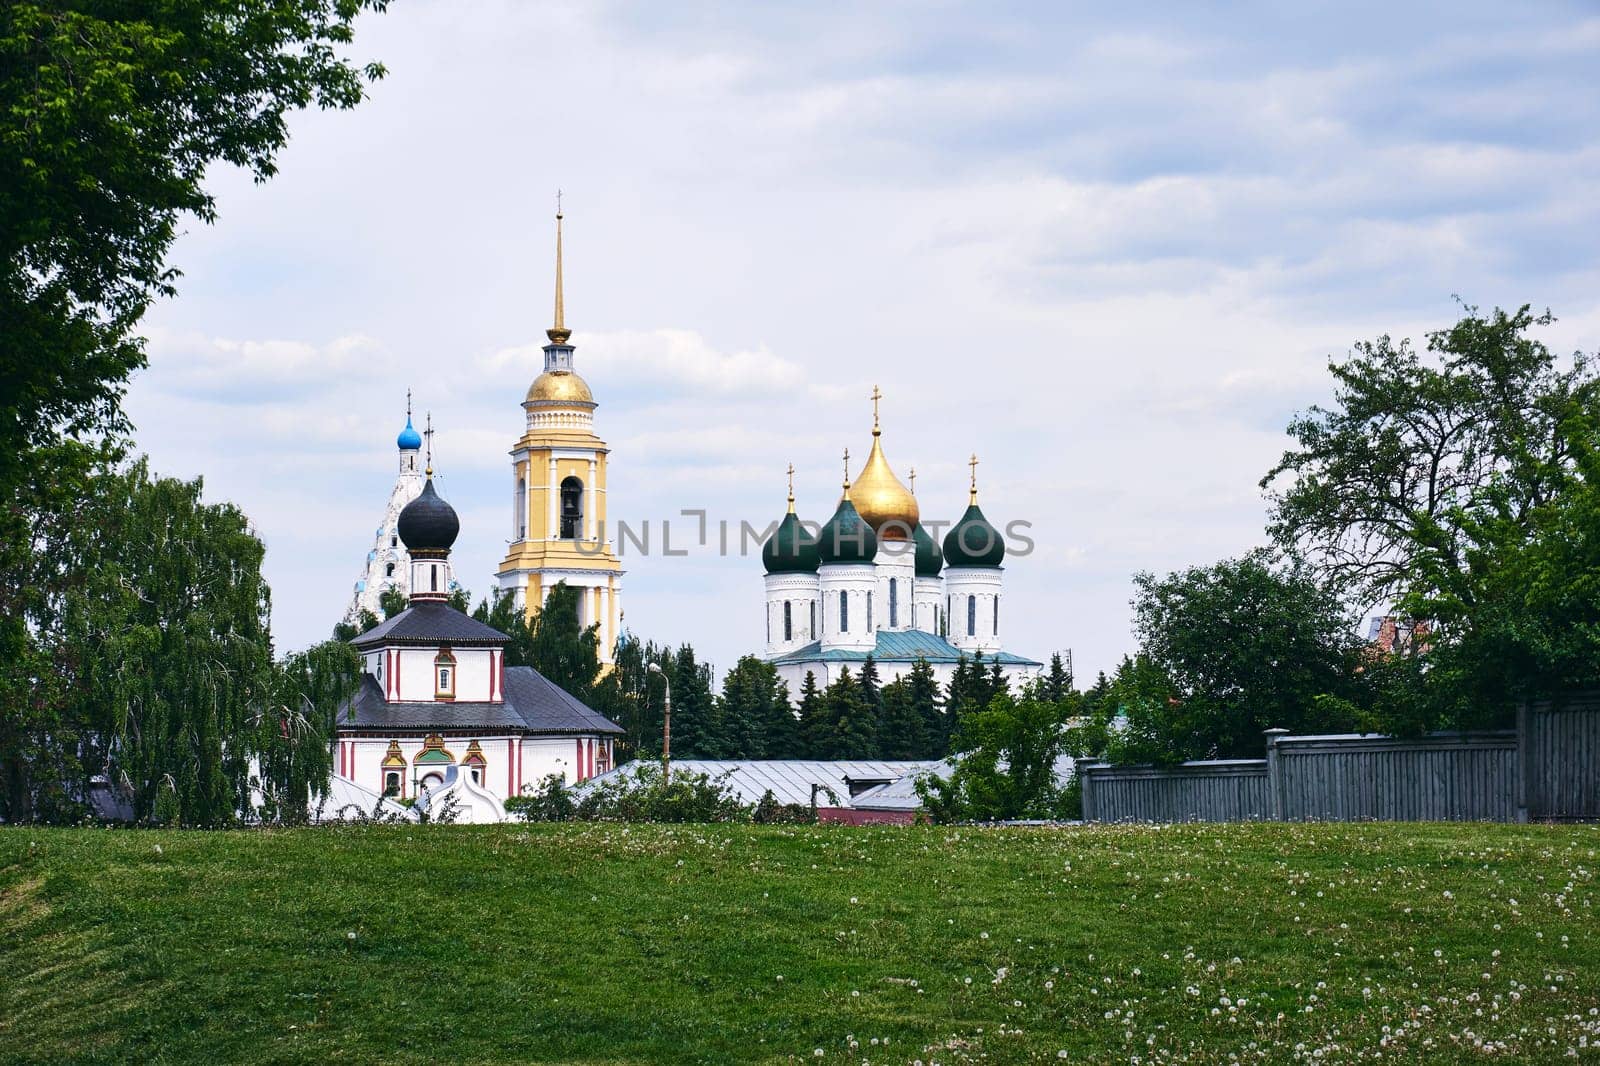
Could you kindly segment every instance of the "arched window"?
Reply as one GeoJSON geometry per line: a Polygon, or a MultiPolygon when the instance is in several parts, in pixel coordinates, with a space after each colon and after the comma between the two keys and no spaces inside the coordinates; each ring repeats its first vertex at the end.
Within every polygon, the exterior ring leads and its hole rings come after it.
{"type": "Polygon", "coordinates": [[[866,632],[870,634],[874,631],[873,612],[873,598],[871,590],[866,593],[866,632]]]}
{"type": "Polygon", "coordinates": [[[783,606],[784,628],[784,641],[789,642],[793,640],[792,627],[792,608],[791,601],[785,600],[783,606]]]}
{"type": "Polygon", "coordinates": [[[386,771],[384,777],[384,796],[395,797],[399,796],[401,789],[402,774],[397,771],[386,771]]]}
{"type": "Polygon", "coordinates": [[[817,606],[816,601],[810,601],[809,608],[809,624],[808,637],[814,637],[816,634],[816,612],[817,606]]]}
{"type": "Polygon", "coordinates": [[[898,582],[892,578],[889,582],[889,628],[896,628],[898,624],[898,596],[897,592],[898,582]]]}
{"type": "Polygon", "coordinates": [[[436,680],[436,699],[453,699],[455,695],[456,669],[456,660],[448,648],[442,648],[435,658],[436,680]]]}
{"type": "Polygon", "coordinates": [[[967,636],[975,636],[976,616],[976,599],[975,595],[969,595],[967,606],[967,636]]]}
{"type": "Polygon", "coordinates": [[[518,540],[526,538],[527,522],[527,486],[525,477],[519,477],[517,486],[515,527],[517,531],[518,540]]]}
{"type": "Polygon", "coordinates": [[[848,632],[848,603],[847,592],[841,590],[839,594],[839,628],[841,633],[848,632]]]}
{"type": "Polygon", "coordinates": [[[386,576],[391,577],[393,576],[395,568],[395,564],[391,562],[386,565],[386,576]]]}
{"type": "Polygon", "coordinates": [[[993,601],[993,634],[997,636],[998,631],[999,596],[997,594],[993,601]]]}
{"type": "Polygon", "coordinates": [[[565,539],[579,539],[583,518],[583,483],[576,477],[569,476],[560,483],[560,538],[565,539]]]}

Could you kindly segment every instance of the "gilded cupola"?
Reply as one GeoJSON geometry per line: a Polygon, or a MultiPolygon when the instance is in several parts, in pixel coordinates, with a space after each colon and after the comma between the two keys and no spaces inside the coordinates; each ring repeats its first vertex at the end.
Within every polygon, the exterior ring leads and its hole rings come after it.
{"type": "Polygon", "coordinates": [[[910,541],[921,516],[913,493],[896,477],[883,454],[878,408],[882,392],[875,386],[872,395],[874,414],[873,438],[869,455],[861,472],[850,487],[849,496],[856,510],[882,541],[910,541]]]}

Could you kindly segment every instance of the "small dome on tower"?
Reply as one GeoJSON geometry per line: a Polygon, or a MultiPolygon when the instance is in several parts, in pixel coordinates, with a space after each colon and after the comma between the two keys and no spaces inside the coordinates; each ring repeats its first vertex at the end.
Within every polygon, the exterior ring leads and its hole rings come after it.
{"type": "Polygon", "coordinates": [[[397,523],[398,535],[409,551],[449,551],[459,533],[459,519],[453,508],[436,493],[430,473],[420,495],[400,511],[397,523]]]}
{"type": "Polygon", "coordinates": [[[399,434],[397,438],[397,447],[402,450],[417,450],[421,448],[423,443],[421,435],[413,426],[411,417],[408,411],[407,423],[405,427],[399,434]]]}
{"type": "Polygon", "coordinates": [[[915,576],[920,577],[937,577],[940,573],[944,563],[943,557],[938,545],[920,522],[914,527],[915,557],[915,576]]]}
{"type": "Polygon", "coordinates": [[[835,513],[819,532],[817,550],[821,563],[872,563],[877,551],[877,538],[871,526],[853,506],[848,488],[835,513]]]}
{"type": "Polygon", "coordinates": [[[977,503],[976,473],[978,458],[974,453],[969,462],[972,474],[968,509],[944,539],[945,563],[950,567],[999,567],[1004,557],[1005,551],[1002,535],[987,521],[977,503]]]}
{"type": "Polygon", "coordinates": [[[1004,557],[1005,550],[1002,536],[987,520],[974,499],[959,521],[946,536],[944,543],[944,554],[947,565],[951,567],[999,567],[1004,557]]]}
{"type": "Polygon", "coordinates": [[[766,572],[770,574],[789,573],[815,573],[821,561],[817,543],[807,532],[791,508],[773,534],[762,547],[762,557],[766,572]]]}

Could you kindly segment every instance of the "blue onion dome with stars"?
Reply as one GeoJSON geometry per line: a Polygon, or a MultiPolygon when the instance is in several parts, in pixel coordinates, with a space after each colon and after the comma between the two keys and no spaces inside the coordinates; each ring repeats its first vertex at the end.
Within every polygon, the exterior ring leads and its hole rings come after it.
{"type": "Polygon", "coordinates": [[[410,551],[448,552],[459,534],[459,519],[453,508],[436,493],[430,467],[425,485],[420,495],[406,506],[399,514],[397,524],[398,535],[410,551]]]}
{"type": "Polygon", "coordinates": [[[970,461],[972,476],[968,508],[962,517],[946,536],[944,542],[945,563],[951,567],[999,567],[1004,558],[1005,550],[1002,536],[987,520],[977,503],[976,473],[977,459],[975,454],[970,461]]]}

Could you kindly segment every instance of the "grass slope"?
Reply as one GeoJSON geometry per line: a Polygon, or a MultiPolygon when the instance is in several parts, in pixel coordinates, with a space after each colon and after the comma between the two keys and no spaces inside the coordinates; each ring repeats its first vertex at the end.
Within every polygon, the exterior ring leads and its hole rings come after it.
{"type": "Polygon", "coordinates": [[[178,832],[0,829],[0,1062],[346,1062],[1117,1061],[1325,1061],[1479,1061],[1487,1049],[1524,1062],[1590,1054],[1600,1038],[1600,954],[1595,903],[1600,828],[1451,825],[1250,826],[1017,830],[570,825],[542,827],[378,827],[271,832],[178,832]]]}

